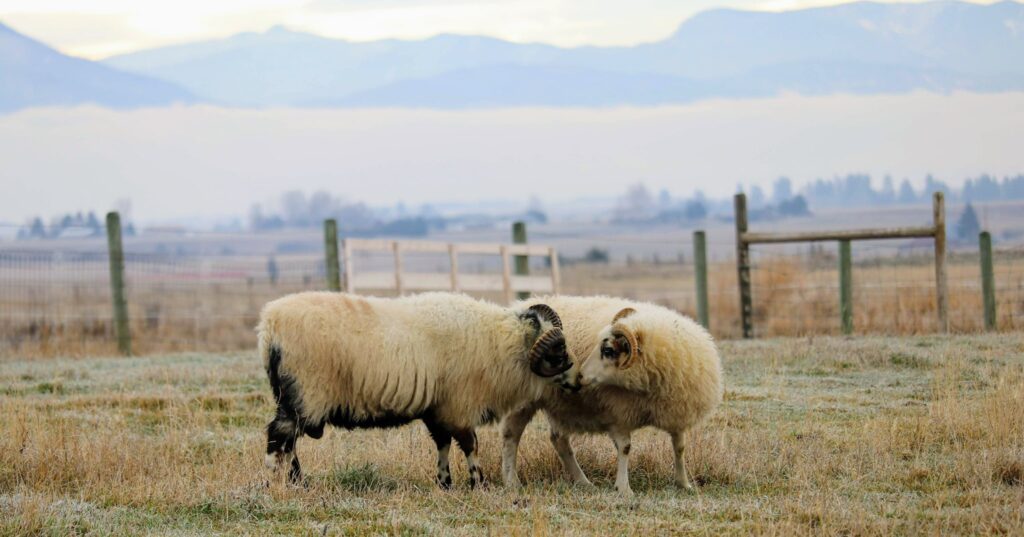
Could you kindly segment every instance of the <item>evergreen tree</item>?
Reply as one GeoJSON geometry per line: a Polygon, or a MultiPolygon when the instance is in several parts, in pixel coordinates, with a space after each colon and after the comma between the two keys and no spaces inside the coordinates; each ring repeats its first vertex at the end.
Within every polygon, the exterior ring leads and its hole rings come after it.
{"type": "Polygon", "coordinates": [[[898,200],[901,203],[912,203],[917,200],[917,196],[908,179],[905,178],[900,185],[898,200]]]}
{"type": "Polygon", "coordinates": [[[972,205],[968,202],[957,223],[957,237],[962,240],[967,241],[977,237],[980,232],[980,225],[975,211],[972,205]]]}

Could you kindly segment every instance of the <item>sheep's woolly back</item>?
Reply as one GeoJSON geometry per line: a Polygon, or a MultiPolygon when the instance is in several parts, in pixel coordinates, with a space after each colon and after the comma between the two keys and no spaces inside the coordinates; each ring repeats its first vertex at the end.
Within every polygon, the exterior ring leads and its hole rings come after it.
{"type": "Polygon", "coordinates": [[[712,412],[721,401],[723,391],[721,365],[717,349],[709,333],[692,320],[661,306],[608,297],[549,296],[524,301],[523,305],[541,302],[548,304],[558,312],[562,320],[568,345],[582,363],[599,344],[599,333],[609,325],[616,314],[624,308],[634,308],[636,312],[618,321],[641,338],[642,354],[633,366],[620,372],[625,386],[596,386],[574,395],[567,395],[554,390],[546,391],[541,406],[573,430],[594,432],[606,430],[612,424],[627,424],[631,429],[651,425],[667,430],[685,431],[712,412]]]}
{"type": "Polygon", "coordinates": [[[488,413],[501,414],[531,395],[538,398],[545,384],[529,373],[526,354],[532,333],[514,311],[458,294],[432,293],[394,299],[386,299],[325,292],[294,293],[265,305],[259,326],[259,347],[266,367],[271,346],[281,351],[280,373],[292,379],[298,387],[302,417],[309,423],[343,421],[355,423],[394,418],[415,419],[427,412],[453,425],[474,426],[488,413]]]}

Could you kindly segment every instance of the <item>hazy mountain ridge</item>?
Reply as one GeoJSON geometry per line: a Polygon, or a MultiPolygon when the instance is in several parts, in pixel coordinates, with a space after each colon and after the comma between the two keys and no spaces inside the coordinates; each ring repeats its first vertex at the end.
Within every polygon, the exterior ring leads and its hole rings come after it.
{"type": "Polygon", "coordinates": [[[921,4],[884,4],[863,2],[777,13],[719,9],[701,13],[682,23],[675,33],[661,41],[629,47],[593,47],[563,48],[538,44],[517,44],[486,37],[443,35],[420,41],[386,40],[359,44],[296,33],[279,27],[262,34],[242,34],[223,40],[142,52],[110,58],[108,64],[172,80],[208,98],[238,105],[473,107],[519,105],[584,106],[626,104],[642,105],[683,102],[710,97],[752,97],[774,95],[787,91],[807,94],[848,93],[896,93],[921,89],[940,92],[959,90],[994,91],[1024,88],[1024,4],[1009,1],[988,5],[946,1],[921,4]]]}
{"type": "Polygon", "coordinates": [[[194,95],[172,83],[142,75],[122,71],[102,64],[64,55],[0,23],[0,113],[33,106],[66,106],[84,104],[94,104],[115,108],[128,108],[144,106],[160,106],[176,103],[191,103],[199,101],[194,95]]]}
{"type": "MultiPolygon", "coordinates": [[[[446,108],[517,106],[586,106],[670,104],[709,98],[762,97],[790,92],[809,95],[902,93],[917,90],[945,93],[960,90],[986,92],[1024,89],[1024,4],[1008,1],[986,5],[945,1],[917,4],[890,4],[861,2],[777,13],[720,9],[703,12],[683,22],[673,34],[662,40],[630,47],[594,47],[564,48],[543,44],[520,44],[489,37],[445,34],[422,40],[342,41],[276,27],[262,33],[244,33],[223,39],[160,48],[108,58],[105,65],[172,82],[207,101],[233,106],[323,106],[336,107],[395,106],[446,108]]],[[[158,105],[167,99],[158,92],[149,101],[158,105]]],[[[3,102],[0,109],[32,104],[3,102]]],[[[0,63],[9,53],[0,47],[0,63]]]]}

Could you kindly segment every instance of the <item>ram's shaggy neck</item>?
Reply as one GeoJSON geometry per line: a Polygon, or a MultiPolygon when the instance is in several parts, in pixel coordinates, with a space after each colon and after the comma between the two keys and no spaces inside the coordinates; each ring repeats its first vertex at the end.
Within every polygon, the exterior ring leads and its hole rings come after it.
{"type": "Polygon", "coordinates": [[[526,356],[533,330],[514,313],[503,310],[499,315],[482,317],[476,331],[478,346],[472,356],[456,357],[451,361],[445,388],[451,404],[444,412],[450,420],[460,422],[466,426],[475,426],[496,418],[527,402],[539,399],[545,384],[544,380],[531,373],[526,356]]]}

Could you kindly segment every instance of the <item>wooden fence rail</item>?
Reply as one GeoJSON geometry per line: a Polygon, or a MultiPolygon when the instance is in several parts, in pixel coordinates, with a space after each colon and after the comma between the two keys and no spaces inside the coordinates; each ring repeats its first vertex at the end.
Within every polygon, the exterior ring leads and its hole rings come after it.
{"type": "Polygon", "coordinates": [[[558,293],[560,275],[557,252],[554,247],[529,244],[464,243],[450,243],[431,241],[404,241],[348,238],[343,240],[343,265],[346,292],[354,293],[358,288],[385,289],[394,289],[400,294],[411,291],[443,290],[481,292],[502,292],[506,301],[511,303],[518,293],[558,293]],[[450,262],[449,273],[428,273],[406,272],[403,267],[403,255],[407,252],[448,254],[450,262]],[[478,255],[493,255],[501,257],[502,269],[501,274],[460,274],[458,259],[461,254],[478,255]],[[354,258],[355,251],[392,252],[394,267],[393,272],[359,271],[354,258]],[[548,257],[552,273],[548,276],[529,276],[517,262],[517,270],[513,274],[512,255],[517,259],[532,256],[548,257]]]}
{"type": "Polygon", "coordinates": [[[852,278],[850,266],[850,241],[905,238],[934,238],[937,310],[940,331],[947,332],[949,328],[948,317],[948,300],[946,266],[946,241],[944,196],[942,192],[934,192],[933,197],[933,221],[931,226],[827,231],[793,232],[752,232],[748,230],[748,219],[745,193],[737,193],[734,198],[739,296],[742,332],[744,338],[753,338],[753,319],[750,250],[752,244],[830,241],[840,241],[840,303],[841,323],[844,333],[852,333],[852,278]]]}

